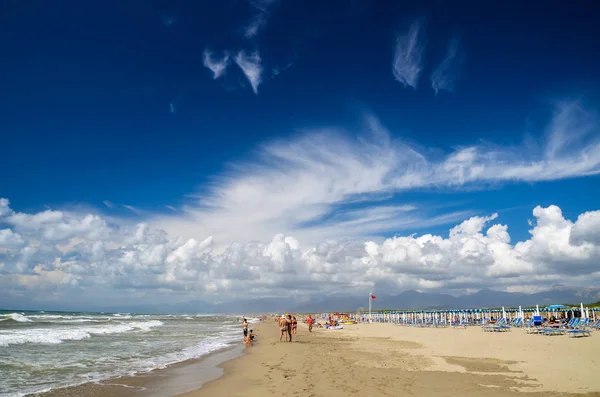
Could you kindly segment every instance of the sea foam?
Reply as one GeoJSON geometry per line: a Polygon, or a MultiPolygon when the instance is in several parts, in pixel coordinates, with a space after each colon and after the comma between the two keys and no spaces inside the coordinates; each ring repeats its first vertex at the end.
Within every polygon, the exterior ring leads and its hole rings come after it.
{"type": "Polygon", "coordinates": [[[80,327],[41,329],[23,329],[10,332],[0,331],[0,346],[5,347],[17,344],[25,344],[29,343],[38,344],[57,344],[66,341],[80,340],[89,338],[95,335],[101,335],[122,333],[134,331],[149,331],[154,327],[163,326],[163,322],[156,320],[151,321],[136,321],[125,323],[91,327],[80,327]]]}

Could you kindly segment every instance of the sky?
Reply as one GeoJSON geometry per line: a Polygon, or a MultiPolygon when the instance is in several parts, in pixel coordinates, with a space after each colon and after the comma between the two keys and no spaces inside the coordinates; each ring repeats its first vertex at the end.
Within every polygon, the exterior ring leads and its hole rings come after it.
{"type": "Polygon", "coordinates": [[[293,297],[307,300],[333,292],[393,294],[408,290],[461,294],[488,288],[512,292],[537,292],[558,284],[583,287],[600,284],[600,60],[595,51],[600,12],[587,1],[546,1],[543,11],[534,3],[511,1],[496,4],[467,1],[383,2],[360,0],[309,1],[281,0],[48,2],[7,0],[0,8],[0,306],[31,308],[82,308],[125,307],[134,303],[222,302],[293,297]]]}

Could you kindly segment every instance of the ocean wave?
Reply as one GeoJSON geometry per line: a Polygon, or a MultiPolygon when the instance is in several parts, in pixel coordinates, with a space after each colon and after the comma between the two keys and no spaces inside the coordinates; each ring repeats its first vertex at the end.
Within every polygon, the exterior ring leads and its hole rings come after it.
{"type": "Polygon", "coordinates": [[[9,313],[11,314],[1,315],[0,321],[4,321],[11,320],[18,322],[29,322],[33,321],[25,316],[25,315],[17,313],[9,313]]]}
{"type": "Polygon", "coordinates": [[[134,331],[150,331],[152,328],[164,325],[161,321],[155,320],[144,322],[132,322],[102,326],[73,328],[58,328],[50,329],[44,328],[26,329],[11,331],[1,331],[0,336],[0,347],[7,347],[11,345],[22,344],[57,344],[69,341],[88,339],[94,335],[101,335],[122,333],[134,331]]]}

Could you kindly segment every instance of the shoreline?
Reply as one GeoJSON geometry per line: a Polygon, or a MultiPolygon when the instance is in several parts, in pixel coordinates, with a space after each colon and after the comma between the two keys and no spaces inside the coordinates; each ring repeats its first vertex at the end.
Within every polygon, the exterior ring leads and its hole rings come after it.
{"type": "Polygon", "coordinates": [[[56,388],[46,391],[27,394],[23,397],[126,397],[130,396],[141,397],[169,397],[199,389],[205,384],[223,375],[222,364],[240,357],[244,356],[244,347],[241,343],[220,349],[200,357],[178,362],[147,372],[128,375],[97,381],[92,381],[74,385],[56,388]]]}

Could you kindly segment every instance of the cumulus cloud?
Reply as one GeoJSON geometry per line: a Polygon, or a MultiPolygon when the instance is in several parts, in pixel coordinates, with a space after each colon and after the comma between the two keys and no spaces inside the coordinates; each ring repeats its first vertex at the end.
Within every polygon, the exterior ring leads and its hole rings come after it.
{"type": "Polygon", "coordinates": [[[0,198],[0,217],[2,217],[11,213],[10,204],[9,200],[5,198],[0,198]]]}
{"type": "Polygon", "coordinates": [[[262,80],[262,73],[263,71],[261,63],[261,59],[260,55],[258,51],[252,53],[248,53],[243,50],[238,52],[234,59],[235,63],[237,64],[244,74],[248,80],[255,94],[259,93],[258,92],[258,88],[262,80]]]}
{"type": "Polygon", "coordinates": [[[464,61],[464,55],[460,48],[460,42],[457,38],[453,38],[449,43],[446,55],[443,61],[436,67],[431,76],[431,85],[436,94],[441,90],[445,90],[449,92],[454,92],[455,87],[455,83],[459,75],[460,69],[464,61]]]}
{"type": "Polygon", "coordinates": [[[177,237],[143,223],[136,225],[116,225],[95,214],[66,212],[53,210],[30,214],[11,212],[7,229],[0,230],[1,286],[5,295],[16,289],[35,293],[52,287],[53,295],[67,299],[74,294],[88,295],[93,290],[109,290],[112,297],[120,297],[138,290],[137,300],[146,301],[156,294],[166,292],[189,299],[217,299],[223,301],[271,296],[289,297],[291,288],[304,294],[335,288],[364,293],[376,286],[386,285],[389,293],[409,289],[441,289],[450,291],[496,286],[510,290],[526,284],[534,288],[555,280],[583,285],[596,283],[599,275],[597,264],[600,259],[600,244],[593,238],[580,238],[582,234],[598,235],[600,211],[586,212],[573,222],[565,218],[557,206],[537,207],[533,210],[534,220],[530,238],[512,245],[507,226],[501,223],[491,224],[498,215],[472,217],[451,228],[446,236],[429,234],[396,236],[383,240],[326,240],[308,246],[293,235],[277,234],[264,241],[232,242],[220,249],[211,235],[201,239],[177,237]]]}
{"type": "Polygon", "coordinates": [[[419,19],[412,24],[406,32],[402,32],[397,34],[393,57],[392,70],[395,79],[406,86],[409,86],[415,89],[417,88],[418,80],[423,67],[423,57],[424,45],[421,36],[421,32],[423,28],[423,20],[419,19]]]}
{"type": "Polygon", "coordinates": [[[203,53],[203,65],[210,70],[213,74],[213,79],[217,79],[221,77],[225,74],[230,58],[228,53],[224,52],[220,57],[208,49],[205,49],[203,53]]]}
{"type": "Polygon", "coordinates": [[[483,188],[501,183],[536,182],[600,174],[600,131],[597,126],[595,113],[580,104],[558,106],[540,145],[504,146],[482,143],[457,148],[444,154],[432,154],[431,150],[418,147],[393,138],[375,116],[367,117],[367,132],[355,139],[337,127],[312,130],[288,140],[271,142],[260,147],[254,160],[233,164],[229,171],[215,178],[210,189],[201,191],[177,216],[159,216],[152,223],[172,233],[191,237],[213,235],[219,241],[230,239],[241,241],[266,239],[279,232],[294,234],[301,241],[315,243],[321,240],[372,236],[414,228],[418,225],[430,226],[455,222],[474,214],[467,211],[432,213],[417,203],[398,202],[399,195],[407,191],[427,189],[433,191],[469,188],[483,188]],[[571,136],[571,128],[576,139],[556,139],[555,135],[571,136]]]}

